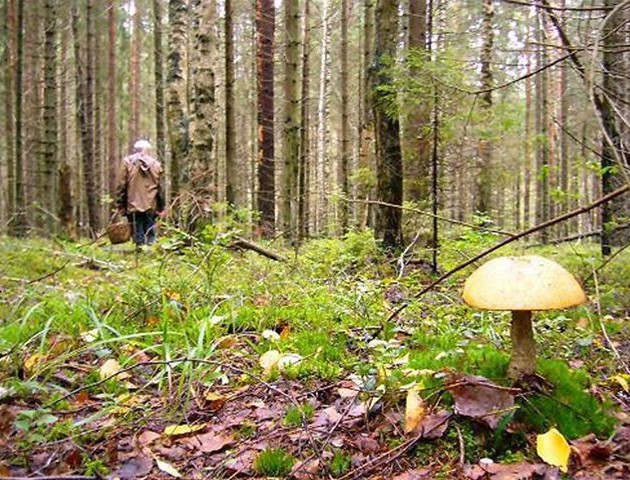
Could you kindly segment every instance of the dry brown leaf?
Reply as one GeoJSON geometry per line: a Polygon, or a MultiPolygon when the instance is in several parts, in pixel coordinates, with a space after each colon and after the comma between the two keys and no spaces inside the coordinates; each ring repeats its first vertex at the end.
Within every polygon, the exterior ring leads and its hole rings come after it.
{"type": "Polygon", "coordinates": [[[113,474],[121,480],[133,480],[139,477],[145,477],[150,473],[153,467],[153,460],[151,457],[143,455],[139,455],[128,460],[113,474]]]}
{"type": "Polygon", "coordinates": [[[486,424],[491,428],[495,429],[503,416],[514,409],[514,390],[498,386],[486,378],[478,376],[453,376],[452,381],[446,387],[451,393],[455,401],[455,413],[474,418],[486,424]]]}
{"type": "Polygon", "coordinates": [[[422,480],[432,478],[432,472],[430,468],[420,468],[418,469],[414,469],[400,474],[392,478],[392,480],[422,480]]]}
{"type": "Polygon", "coordinates": [[[161,434],[150,430],[144,430],[137,438],[138,444],[142,446],[147,446],[161,438],[161,434]]]}
{"type": "Polygon", "coordinates": [[[203,453],[211,453],[220,451],[234,443],[234,438],[230,435],[217,434],[212,432],[211,432],[187,438],[182,440],[181,443],[184,443],[194,448],[203,453]]]}
{"type": "Polygon", "coordinates": [[[405,419],[404,432],[409,433],[415,431],[426,414],[426,410],[425,403],[418,391],[413,389],[408,391],[406,400],[405,419]]]}
{"type": "Polygon", "coordinates": [[[111,378],[117,378],[118,380],[122,380],[130,378],[130,373],[126,372],[117,373],[122,370],[122,368],[118,361],[114,359],[108,359],[103,363],[99,369],[100,380],[105,380],[111,378]]]}

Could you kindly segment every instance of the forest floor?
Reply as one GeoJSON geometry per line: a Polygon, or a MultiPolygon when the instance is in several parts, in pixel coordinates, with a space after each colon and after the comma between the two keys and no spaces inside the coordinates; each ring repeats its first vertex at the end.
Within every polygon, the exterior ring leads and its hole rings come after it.
{"type": "MultiPolygon", "coordinates": [[[[274,261],[251,251],[234,251],[231,231],[217,227],[195,238],[174,231],[148,251],[137,253],[128,245],[0,238],[0,478],[223,479],[243,477],[313,479],[393,479],[630,478],[630,323],[630,250],[603,264],[594,244],[581,243],[552,247],[509,246],[498,254],[540,254],[558,261],[576,276],[587,290],[588,304],[569,310],[537,313],[535,321],[539,376],[513,387],[506,378],[509,349],[509,313],[476,311],[463,305],[460,294],[463,281],[475,267],[466,268],[417,299],[414,295],[435,278],[426,260],[431,254],[418,248],[410,258],[386,258],[368,233],[349,233],[344,240],[312,240],[296,251],[269,242],[264,245],[286,260],[274,261]],[[538,436],[554,428],[572,445],[566,474],[537,453],[538,436]],[[408,305],[395,319],[387,321],[389,313],[406,301],[408,305]]],[[[461,229],[449,233],[439,254],[442,273],[498,241],[497,237],[461,229]]],[[[562,450],[560,441],[552,444],[552,457],[562,450]]]]}

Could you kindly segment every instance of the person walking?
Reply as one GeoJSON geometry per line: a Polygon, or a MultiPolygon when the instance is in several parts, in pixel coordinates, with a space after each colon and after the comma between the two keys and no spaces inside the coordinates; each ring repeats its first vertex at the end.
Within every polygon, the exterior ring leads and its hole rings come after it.
{"type": "Polygon", "coordinates": [[[150,155],[151,144],[146,140],[141,139],[135,142],[134,147],[135,153],[123,159],[117,193],[116,205],[121,214],[126,215],[133,228],[133,240],[137,247],[153,244],[155,238],[155,226],[156,216],[165,216],[165,206],[162,177],[163,169],[159,161],[150,155]]]}

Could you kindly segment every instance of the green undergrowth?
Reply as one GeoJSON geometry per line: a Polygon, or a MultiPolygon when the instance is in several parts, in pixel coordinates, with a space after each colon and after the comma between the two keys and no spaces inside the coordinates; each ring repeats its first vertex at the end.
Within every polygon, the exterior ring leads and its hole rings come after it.
{"type": "MultiPolygon", "coordinates": [[[[46,405],[67,391],[49,388],[57,369],[80,360],[95,367],[81,381],[82,385],[99,382],[98,365],[113,357],[125,367],[138,362],[138,351],[157,359],[224,359],[227,339],[239,342],[232,358],[249,367],[253,376],[190,362],[160,367],[146,382],[185,403],[192,383],[210,385],[254,383],[263,375],[257,357],[269,350],[299,354],[303,361],[282,373],[289,378],[338,380],[353,375],[363,379],[366,391],[382,389],[397,400],[404,384],[421,383],[429,401],[434,401],[449,374],[458,373],[483,376],[504,385],[510,347],[508,313],[475,311],[462,305],[459,293],[463,279],[474,267],[467,268],[421,298],[412,296],[434,278],[427,268],[416,268],[399,277],[396,262],[384,256],[369,232],[352,232],[343,239],[312,240],[296,251],[283,248],[278,242],[262,242],[265,248],[278,252],[288,260],[276,263],[253,252],[228,250],[232,232],[213,227],[195,239],[176,232],[163,239],[155,249],[136,256],[130,246],[112,247],[101,243],[83,244],[0,238],[0,353],[7,353],[0,362],[0,378],[3,388],[46,405]],[[410,304],[398,318],[386,322],[387,314],[405,300],[410,304]]],[[[517,398],[519,408],[510,420],[527,426],[526,432],[541,432],[555,425],[570,439],[592,432],[603,438],[612,432],[611,405],[590,395],[590,389],[615,373],[616,362],[602,339],[602,326],[610,336],[628,336],[623,321],[630,306],[630,254],[621,254],[602,269],[596,246],[588,244],[533,248],[518,243],[496,254],[541,254],[551,257],[573,272],[587,289],[590,304],[567,311],[535,314],[535,326],[540,353],[538,370],[551,386],[548,390],[517,398]],[[579,359],[579,369],[567,365],[579,359]]],[[[498,241],[499,236],[458,230],[447,233],[440,255],[442,273],[498,241]]],[[[490,434],[471,422],[463,422],[460,434],[476,438],[467,457],[483,452],[508,457],[527,444],[522,436],[508,434],[505,428],[490,434]]],[[[104,395],[114,409],[126,388],[108,382],[92,387],[90,394],[104,395]]],[[[340,477],[347,469],[347,459],[341,451],[333,460],[332,474],[340,477]]],[[[297,425],[310,414],[308,408],[287,413],[286,424],[297,425]]],[[[458,443],[449,437],[429,445],[447,449],[458,443]]],[[[32,417],[30,429],[38,434],[44,430],[32,417]]],[[[269,462],[290,463],[275,452],[269,462]]],[[[428,261],[431,252],[419,250],[418,259],[428,261]]],[[[244,428],[243,437],[253,434],[244,428]]]]}

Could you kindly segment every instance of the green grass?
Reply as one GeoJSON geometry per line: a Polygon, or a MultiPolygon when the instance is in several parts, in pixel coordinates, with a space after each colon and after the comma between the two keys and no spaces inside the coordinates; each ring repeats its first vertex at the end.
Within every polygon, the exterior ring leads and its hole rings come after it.
{"type": "Polygon", "coordinates": [[[296,459],[282,448],[271,448],[263,451],[257,456],[254,462],[254,468],[258,474],[270,477],[284,477],[288,475],[296,461],[296,459]]]}
{"type": "MultiPolygon", "coordinates": [[[[384,290],[394,287],[411,296],[432,278],[421,270],[398,279],[392,262],[382,256],[370,233],[349,233],[345,239],[312,240],[299,248],[298,255],[275,244],[268,245],[290,260],[274,263],[251,252],[234,253],[220,246],[226,237],[216,228],[177,253],[159,251],[139,257],[101,245],[0,238],[0,352],[12,352],[0,361],[0,382],[16,396],[30,399],[43,407],[60,395],[48,382],[57,371],[77,375],[66,366],[76,362],[93,367],[80,378],[81,385],[99,382],[98,367],[107,358],[116,358],[124,365],[134,365],[139,351],[161,361],[182,357],[209,359],[236,359],[253,366],[261,353],[270,349],[302,355],[303,361],[283,374],[287,378],[337,380],[354,373],[381,386],[396,399],[402,385],[414,380],[423,383],[429,394],[440,389],[444,381],[430,372],[458,372],[483,376],[504,384],[510,348],[508,313],[475,311],[462,305],[459,295],[462,280],[474,267],[470,267],[420,299],[410,299],[410,305],[396,320],[383,326],[382,344],[371,344],[373,330],[380,327],[392,307],[384,297],[384,290]],[[258,334],[266,328],[285,333],[278,341],[262,340],[258,334]],[[26,370],[23,363],[37,353],[45,357],[37,368],[26,370]],[[221,348],[219,340],[230,336],[240,343],[233,350],[221,348]],[[79,265],[92,257],[103,269],[95,270],[79,265]],[[410,335],[401,338],[396,330],[402,329],[410,335]],[[56,274],[36,281],[64,265],[56,274]],[[396,363],[408,354],[408,364],[396,363]],[[95,337],[86,341],[87,331],[95,337]]],[[[616,371],[616,361],[601,340],[600,320],[594,302],[568,311],[536,313],[535,328],[539,354],[538,371],[555,387],[546,395],[530,395],[520,400],[514,420],[539,433],[554,425],[569,439],[593,432],[603,438],[612,431],[611,404],[591,396],[589,389],[616,371]],[[568,368],[568,361],[582,360],[584,370],[568,368]]],[[[186,405],[192,385],[210,386],[227,381],[232,386],[257,382],[254,377],[190,362],[152,368],[143,380],[186,405]]],[[[619,321],[630,308],[630,251],[619,256],[597,274],[599,299],[606,328],[611,336],[628,337],[628,327],[619,321]]],[[[591,298],[595,297],[594,280],[588,278],[600,261],[596,246],[587,243],[530,249],[516,244],[498,254],[543,254],[560,262],[584,282],[591,298]]],[[[495,242],[497,236],[473,234],[461,230],[448,231],[439,259],[446,270],[495,242]]],[[[508,457],[527,445],[504,432],[488,438],[472,428],[462,433],[484,437],[479,449],[508,457]]],[[[103,395],[110,400],[127,389],[120,382],[106,383],[89,389],[92,395],[103,395]]],[[[309,405],[286,413],[285,424],[298,427],[309,405]]],[[[242,438],[253,436],[257,431],[243,427],[242,438]]],[[[174,422],[183,409],[171,405],[174,422]]],[[[178,239],[172,237],[161,241],[166,244],[178,239]]]]}

